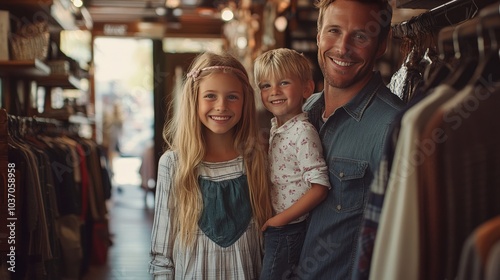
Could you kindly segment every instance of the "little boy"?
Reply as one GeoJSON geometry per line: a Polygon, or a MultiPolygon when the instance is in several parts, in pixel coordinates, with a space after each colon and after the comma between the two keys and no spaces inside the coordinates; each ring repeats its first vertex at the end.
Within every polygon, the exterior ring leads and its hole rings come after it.
{"type": "Polygon", "coordinates": [[[302,110],[304,97],[312,94],[314,90],[314,83],[310,64],[306,57],[292,49],[281,48],[268,51],[256,58],[254,66],[254,78],[260,92],[263,104],[274,116],[271,120],[272,127],[270,131],[269,146],[269,163],[272,185],[271,194],[274,216],[268,220],[262,228],[264,232],[264,257],[260,280],[287,279],[292,277],[294,268],[297,264],[301,251],[306,230],[306,219],[309,211],[325,199],[330,188],[327,166],[323,157],[321,141],[316,130],[309,122],[306,114],[302,110]]]}

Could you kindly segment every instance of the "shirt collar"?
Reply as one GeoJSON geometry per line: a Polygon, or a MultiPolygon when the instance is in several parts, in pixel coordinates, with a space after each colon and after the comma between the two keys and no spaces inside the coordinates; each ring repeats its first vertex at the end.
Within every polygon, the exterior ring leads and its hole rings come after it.
{"type": "Polygon", "coordinates": [[[307,120],[308,120],[308,118],[307,113],[303,112],[293,117],[279,127],[277,127],[277,118],[275,117],[274,116],[271,120],[271,126],[272,124],[271,130],[271,134],[272,134],[285,131],[289,129],[294,126],[294,124],[300,121],[307,120]]]}
{"type": "Polygon", "coordinates": [[[364,112],[375,95],[381,86],[384,85],[382,78],[379,72],[374,72],[373,76],[368,83],[364,86],[362,90],[352,98],[349,102],[342,106],[347,113],[353,118],[357,121],[360,121],[364,112]]]}

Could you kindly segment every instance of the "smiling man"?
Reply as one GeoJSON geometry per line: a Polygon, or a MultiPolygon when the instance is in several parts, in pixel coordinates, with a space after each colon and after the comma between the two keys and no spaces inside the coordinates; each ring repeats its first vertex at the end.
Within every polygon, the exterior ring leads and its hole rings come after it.
{"type": "Polygon", "coordinates": [[[322,142],[325,159],[329,169],[329,179],[332,187],[326,199],[310,213],[310,221],[296,274],[299,279],[351,279],[360,231],[368,195],[369,188],[381,158],[387,131],[396,114],[405,104],[385,86],[380,74],[374,70],[375,62],[385,53],[392,14],[391,6],[386,1],[322,0],[316,3],[319,9],[317,43],[318,47],[318,59],[324,78],[324,90],[311,96],[304,105],[303,109],[308,113],[310,121],[318,131],[322,142]]]}

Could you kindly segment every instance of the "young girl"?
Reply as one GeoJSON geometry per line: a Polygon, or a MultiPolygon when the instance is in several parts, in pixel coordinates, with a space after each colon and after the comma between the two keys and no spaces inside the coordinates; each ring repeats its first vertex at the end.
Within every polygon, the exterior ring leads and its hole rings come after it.
{"type": "Polygon", "coordinates": [[[216,54],[208,52],[197,57],[191,66],[183,85],[179,105],[172,120],[165,125],[164,138],[169,148],[162,156],[159,162],[154,224],[153,223],[150,273],[157,279],[259,279],[262,255],[259,229],[272,214],[268,190],[265,151],[258,137],[254,92],[245,69],[239,61],[227,54],[216,54]]]}

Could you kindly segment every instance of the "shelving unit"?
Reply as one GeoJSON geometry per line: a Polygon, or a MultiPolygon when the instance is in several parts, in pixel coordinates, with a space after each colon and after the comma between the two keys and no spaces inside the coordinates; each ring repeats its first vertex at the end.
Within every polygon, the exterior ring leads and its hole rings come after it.
{"type": "Polygon", "coordinates": [[[33,60],[16,60],[0,61],[0,76],[5,77],[44,77],[50,75],[50,67],[39,59],[35,59],[33,60]]]}
{"type": "Polygon", "coordinates": [[[292,48],[300,52],[307,53],[312,53],[316,54],[317,49],[316,42],[317,27],[317,23],[318,9],[311,5],[309,6],[297,6],[295,13],[295,17],[291,23],[290,32],[290,44],[292,48]]]}
{"type": "Polygon", "coordinates": [[[67,29],[78,29],[75,18],[72,12],[71,3],[69,0],[45,0],[41,1],[35,0],[17,0],[13,1],[0,1],[0,10],[7,10],[10,12],[23,22],[33,22],[47,19],[52,29],[51,31],[67,29]]]}
{"type": "MultiPolygon", "coordinates": [[[[38,93],[38,88],[43,87],[45,92],[44,114],[48,114],[51,109],[51,92],[53,88],[81,90],[80,71],[61,73],[51,71],[50,63],[51,59],[69,59],[65,57],[59,57],[60,51],[53,52],[49,46],[49,51],[46,59],[15,60],[13,59],[0,61],[0,78],[1,82],[0,95],[0,106],[6,109],[7,113],[23,116],[32,116],[38,114],[37,108],[32,108],[38,93]]],[[[47,22],[50,36],[50,45],[60,46],[60,32],[64,30],[73,30],[80,29],[80,24],[84,27],[93,25],[87,22],[77,22],[75,14],[75,8],[69,0],[47,0],[43,1],[33,0],[18,0],[14,1],[0,1],[0,10],[5,10],[9,12],[11,24],[11,32],[15,32],[24,25],[41,22],[47,22]]],[[[80,116],[78,123],[83,123],[80,116]]]]}
{"type": "Polygon", "coordinates": [[[2,99],[0,103],[2,108],[6,109],[7,113],[12,113],[12,111],[22,111],[15,114],[27,114],[30,110],[28,104],[30,103],[25,100],[30,100],[31,83],[37,78],[45,77],[50,75],[50,68],[47,64],[37,59],[32,60],[18,60],[0,61],[0,78],[2,81],[1,95],[2,99]],[[16,106],[14,100],[16,98],[25,101],[20,106],[16,106]]]}
{"type": "Polygon", "coordinates": [[[322,88],[323,77],[317,61],[317,46],[316,42],[318,9],[313,5],[313,1],[299,1],[295,0],[291,1],[289,27],[288,25],[286,40],[286,46],[304,54],[309,60],[313,66],[313,75],[316,85],[315,91],[321,90],[322,88]]]}
{"type": "Polygon", "coordinates": [[[39,86],[48,87],[59,87],[65,89],[80,89],[80,80],[74,76],[72,75],[62,75],[58,74],[56,75],[51,75],[47,77],[39,79],[37,79],[37,82],[39,86]]]}

